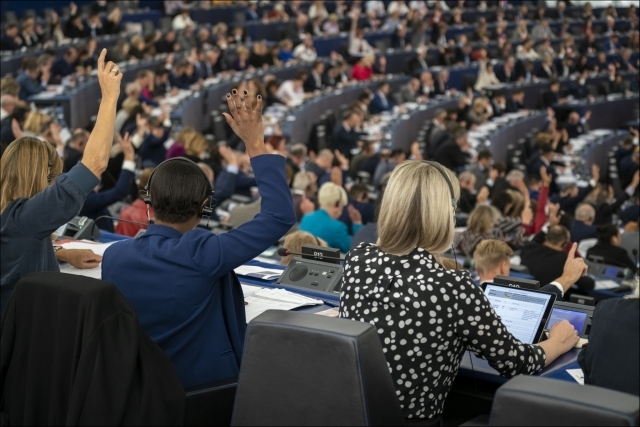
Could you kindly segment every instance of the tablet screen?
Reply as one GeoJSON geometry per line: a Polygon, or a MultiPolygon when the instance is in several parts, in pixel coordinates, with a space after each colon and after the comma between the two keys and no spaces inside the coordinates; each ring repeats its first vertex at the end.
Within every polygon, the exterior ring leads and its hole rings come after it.
{"type": "Polygon", "coordinates": [[[509,332],[518,340],[526,344],[535,344],[539,341],[555,299],[555,295],[540,292],[488,283],[483,284],[484,291],[494,310],[501,319],[509,332]]]}
{"type": "Polygon", "coordinates": [[[579,335],[583,335],[587,321],[588,315],[586,312],[581,312],[569,310],[558,308],[553,308],[550,318],[548,322],[547,329],[549,329],[556,323],[562,320],[568,320],[574,327],[578,331],[579,335]]]}

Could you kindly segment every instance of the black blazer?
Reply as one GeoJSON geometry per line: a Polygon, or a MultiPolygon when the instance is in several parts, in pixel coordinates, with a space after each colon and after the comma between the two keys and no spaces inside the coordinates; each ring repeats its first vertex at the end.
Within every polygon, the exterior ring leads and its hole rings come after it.
{"type": "Polygon", "coordinates": [[[443,144],[437,149],[434,158],[434,160],[453,171],[456,172],[467,164],[469,159],[466,153],[463,152],[453,139],[443,144]]]}
{"type": "Polygon", "coordinates": [[[319,85],[317,84],[315,79],[312,74],[313,73],[309,73],[308,77],[306,79],[303,84],[303,88],[305,92],[313,92],[316,90],[322,90],[323,85],[322,82],[322,76],[320,76],[320,83],[319,85]]]}
{"type": "Polygon", "coordinates": [[[340,122],[335,126],[332,136],[332,149],[339,150],[342,154],[348,158],[351,158],[351,149],[356,148],[357,146],[357,142],[361,135],[353,130],[349,130],[345,129],[344,125],[340,122]]]}
{"type": "Polygon", "coordinates": [[[628,268],[635,272],[636,270],[636,265],[630,258],[627,251],[623,248],[609,243],[599,242],[587,251],[587,257],[592,255],[604,258],[605,264],[628,268]]]}
{"type": "Polygon", "coordinates": [[[566,253],[552,249],[544,245],[533,242],[528,242],[521,250],[521,264],[526,266],[535,279],[545,284],[550,283],[562,275],[567,257],[566,253]]]}
{"type": "Polygon", "coordinates": [[[589,345],[582,349],[578,357],[578,362],[584,373],[585,384],[607,388],[636,395],[639,395],[639,387],[640,370],[638,365],[640,341],[639,320],[639,299],[623,299],[613,298],[599,302],[595,310],[589,337],[589,345]]]}

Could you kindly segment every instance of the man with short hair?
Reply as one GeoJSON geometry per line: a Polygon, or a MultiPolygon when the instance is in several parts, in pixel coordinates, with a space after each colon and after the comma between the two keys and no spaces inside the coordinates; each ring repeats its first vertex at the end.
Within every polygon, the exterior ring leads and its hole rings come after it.
{"type": "Polygon", "coordinates": [[[337,124],[333,131],[331,139],[331,145],[333,149],[341,152],[345,157],[350,159],[352,155],[351,151],[361,145],[360,139],[361,135],[356,130],[360,125],[362,121],[362,115],[360,111],[353,109],[347,109],[343,114],[342,121],[337,124]]]}
{"type": "Polygon", "coordinates": [[[276,95],[279,99],[285,102],[289,106],[296,106],[301,104],[306,97],[303,87],[304,82],[307,77],[307,71],[302,69],[298,70],[294,78],[283,82],[278,89],[276,95]]]}
{"type": "Polygon", "coordinates": [[[23,40],[19,37],[18,32],[18,28],[17,23],[11,22],[6,25],[4,34],[0,40],[0,50],[5,51],[10,51],[19,50],[23,44],[23,40]]]}
{"type": "Polygon", "coordinates": [[[459,211],[468,214],[478,205],[486,203],[489,195],[489,191],[487,187],[481,187],[478,192],[475,187],[476,185],[476,175],[467,170],[460,173],[458,177],[460,184],[461,191],[460,192],[460,198],[458,202],[458,207],[459,211]]]}
{"type": "Polygon", "coordinates": [[[303,144],[297,143],[289,150],[289,154],[286,160],[287,165],[293,170],[294,175],[303,169],[307,154],[307,147],[303,144]]]}
{"type": "Polygon", "coordinates": [[[593,223],[595,219],[596,212],[592,205],[584,203],[579,205],[575,212],[575,216],[571,230],[571,240],[578,243],[583,240],[588,239],[598,239],[597,227],[593,223]]]}
{"type": "Polygon", "coordinates": [[[478,152],[476,162],[472,163],[468,169],[476,178],[475,186],[475,190],[479,190],[484,185],[492,186],[496,177],[491,175],[493,159],[492,153],[487,149],[483,149],[478,152]]]}
{"type": "Polygon", "coordinates": [[[0,121],[4,120],[5,118],[10,116],[13,112],[16,102],[16,100],[14,96],[7,94],[2,94],[0,97],[0,121]]]}
{"type": "Polygon", "coordinates": [[[434,160],[439,163],[455,172],[456,172],[465,167],[468,163],[470,158],[468,153],[470,148],[467,131],[459,127],[454,133],[451,139],[447,142],[441,145],[439,149],[435,152],[434,160]]]}
{"type": "Polygon", "coordinates": [[[84,129],[78,128],[73,133],[65,148],[64,165],[64,171],[68,171],[80,161],[84,152],[85,147],[89,137],[89,132],[84,129]]]}
{"type": "Polygon", "coordinates": [[[22,71],[16,80],[20,87],[19,98],[26,101],[29,97],[40,93],[46,90],[46,87],[50,77],[50,73],[45,70],[40,75],[40,67],[38,66],[36,58],[32,57],[25,57],[22,63],[22,71]]]}
{"type": "Polygon", "coordinates": [[[389,112],[393,110],[394,105],[392,101],[388,99],[389,89],[389,84],[385,81],[381,81],[378,85],[377,91],[375,93],[369,107],[371,114],[379,114],[385,112],[389,112]]]}
{"type": "Polygon", "coordinates": [[[400,105],[407,102],[416,102],[418,99],[418,92],[420,89],[420,82],[418,78],[414,77],[413,76],[407,84],[402,87],[400,91],[397,95],[397,100],[400,105]]]}
{"type": "MultiPolygon", "coordinates": [[[[510,271],[511,259],[513,255],[513,251],[505,242],[492,239],[487,239],[478,244],[475,250],[473,258],[475,267],[479,277],[479,283],[492,282],[497,275],[508,276],[510,271]]],[[[540,282],[542,286],[539,291],[556,294],[558,300],[562,301],[565,292],[587,272],[587,266],[583,259],[575,256],[576,246],[574,245],[569,253],[563,266],[561,275],[551,282],[540,282]]]]}
{"type": "Polygon", "coordinates": [[[315,48],[312,36],[309,34],[305,34],[302,39],[301,43],[296,46],[293,51],[293,56],[298,59],[302,61],[308,62],[312,62],[316,60],[318,56],[315,48]]]}
{"type": "Polygon", "coordinates": [[[62,56],[55,60],[51,68],[51,76],[57,81],[64,77],[72,74],[76,72],[76,64],[78,57],[78,53],[75,47],[68,47],[62,56]]]}
{"type": "Polygon", "coordinates": [[[322,77],[324,70],[324,64],[322,61],[316,60],[313,65],[309,74],[304,83],[303,87],[305,92],[312,92],[319,91],[323,89],[322,77]]]}

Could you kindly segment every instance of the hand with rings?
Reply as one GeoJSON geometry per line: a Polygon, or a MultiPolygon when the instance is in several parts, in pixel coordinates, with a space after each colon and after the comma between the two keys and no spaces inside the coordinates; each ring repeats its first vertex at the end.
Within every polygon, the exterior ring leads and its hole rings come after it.
{"type": "Polygon", "coordinates": [[[110,60],[105,65],[105,59],[107,50],[103,49],[98,59],[97,72],[98,70],[98,78],[101,89],[103,100],[117,101],[120,94],[120,90],[122,75],[118,66],[110,60]]]}

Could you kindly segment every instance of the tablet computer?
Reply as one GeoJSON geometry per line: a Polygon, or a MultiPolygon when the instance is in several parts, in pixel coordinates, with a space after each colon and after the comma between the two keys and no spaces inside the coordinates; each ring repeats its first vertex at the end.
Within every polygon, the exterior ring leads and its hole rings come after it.
{"type": "Polygon", "coordinates": [[[550,329],[554,324],[562,320],[566,320],[573,325],[581,338],[587,338],[588,336],[595,307],[565,302],[559,302],[557,301],[554,306],[547,324],[546,329],[550,329]]]}
{"type": "Polygon", "coordinates": [[[516,339],[525,344],[537,344],[541,339],[551,313],[556,298],[554,294],[519,288],[493,283],[483,283],[482,288],[493,309],[500,318],[507,329],[516,339]]]}

